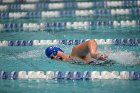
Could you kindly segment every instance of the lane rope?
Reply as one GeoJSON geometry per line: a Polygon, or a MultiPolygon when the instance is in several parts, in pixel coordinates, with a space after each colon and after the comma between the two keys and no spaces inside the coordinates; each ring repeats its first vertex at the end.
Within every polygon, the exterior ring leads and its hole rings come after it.
{"type": "MultiPolygon", "coordinates": [[[[83,39],[79,40],[81,39],[71,40],[65,39],[63,40],[8,40],[8,41],[6,40],[0,41],[0,46],[28,46],[43,45],[55,45],[59,44],[70,45],[77,45],[88,40],[91,40],[89,39],[85,39],[85,40],[83,39]]],[[[97,43],[97,44],[102,45],[129,45],[131,46],[140,45],[140,39],[138,38],[124,38],[120,39],[95,39],[97,43]]]]}
{"type": "Polygon", "coordinates": [[[45,71],[47,72],[43,71],[17,71],[19,72],[13,71],[10,72],[0,71],[0,79],[9,79],[13,80],[18,79],[42,79],[51,80],[53,79],[57,80],[61,79],[70,80],[87,80],[102,79],[114,79],[129,80],[140,80],[140,73],[135,71],[119,71],[121,72],[117,71],[86,71],[82,72],[74,71],[75,72],[67,71],[63,72],[59,71],[45,71]]]}

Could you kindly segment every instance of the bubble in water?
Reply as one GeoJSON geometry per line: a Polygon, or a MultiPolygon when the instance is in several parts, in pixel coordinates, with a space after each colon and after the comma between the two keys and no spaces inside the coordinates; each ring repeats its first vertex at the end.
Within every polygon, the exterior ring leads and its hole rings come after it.
{"type": "Polygon", "coordinates": [[[140,64],[140,56],[137,56],[135,52],[131,51],[124,51],[118,50],[120,51],[113,51],[110,53],[109,53],[108,57],[109,55],[109,59],[114,60],[119,63],[125,65],[131,65],[140,64]]]}
{"type": "Polygon", "coordinates": [[[42,55],[43,51],[41,50],[32,50],[30,51],[21,53],[16,56],[19,58],[24,58],[22,59],[27,58],[31,58],[40,57],[42,55]]]}

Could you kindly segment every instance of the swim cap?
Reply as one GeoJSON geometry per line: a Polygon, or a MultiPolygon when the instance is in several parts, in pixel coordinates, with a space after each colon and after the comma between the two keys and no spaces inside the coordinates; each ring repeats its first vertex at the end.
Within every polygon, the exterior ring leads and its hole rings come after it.
{"type": "Polygon", "coordinates": [[[51,55],[54,51],[58,51],[58,50],[62,52],[65,52],[58,47],[54,46],[49,46],[45,51],[46,56],[47,56],[49,59],[51,55]]]}

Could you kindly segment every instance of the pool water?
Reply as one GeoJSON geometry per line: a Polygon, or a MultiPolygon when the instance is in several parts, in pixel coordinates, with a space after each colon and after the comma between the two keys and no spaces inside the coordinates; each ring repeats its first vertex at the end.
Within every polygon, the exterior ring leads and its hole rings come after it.
{"type": "Polygon", "coordinates": [[[20,32],[4,33],[4,32],[0,34],[0,40],[47,40],[62,39],[73,39],[71,40],[78,39],[110,39],[121,38],[119,39],[126,38],[139,38],[140,34],[139,32],[135,31],[134,32],[132,31],[128,32],[128,33],[120,31],[116,31],[108,30],[110,32],[95,32],[94,30],[90,30],[88,31],[84,30],[80,31],[82,30],[69,31],[65,31],[57,30],[59,31],[45,32],[47,31],[39,32],[20,32]],[[63,33],[65,32],[66,34],[63,33]]]}
{"type": "MultiPolygon", "coordinates": [[[[63,0],[0,0],[0,45],[2,41],[31,40],[75,40],[98,39],[140,39],[140,0],[125,0],[121,1],[115,0],[69,0],[71,1],[63,0]]],[[[94,65],[88,65],[84,64],[82,65],[66,63],[56,60],[51,60],[46,57],[44,52],[47,47],[51,45],[48,44],[46,45],[20,46],[0,46],[0,71],[8,71],[6,72],[15,71],[45,71],[63,71],[61,72],[70,71],[72,72],[77,71],[81,72],[88,71],[133,71],[140,72],[140,45],[134,45],[112,44],[106,45],[108,44],[98,44],[98,50],[108,55],[109,59],[113,60],[114,64],[94,65]]],[[[13,80],[5,79],[0,79],[0,93],[95,93],[120,93],[124,92],[131,93],[139,93],[140,89],[140,80],[127,80],[111,79],[105,80],[106,79],[83,80],[62,80],[64,79],[56,80],[46,80],[38,79],[34,80],[30,79],[19,79],[13,80]]],[[[75,45],[56,44],[60,47],[66,52],[64,53],[70,54],[72,49],[75,45]]]]}
{"type": "Polygon", "coordinates": [[[127,93],[134,93],[132,92],[139,93],[140,88],[139,85],[140,82],[139,81],[121,80],[103,80],[85,81],[66,81],[62,80],[58,81],[42,81],[38,82],[34,81],[30,82],[32,81],[13,81],[7,80],[5,81],[0,81],[0,85],[1,87],[0,89],[2,93],[17,93],[21,92],[26,93],[49,93],[47,92],[56,93],[66,93],[64,92],[71,93],[78,93],[76,92],[85,93],[83,92],[89,93],[93,92],[102,93],[112,92],[113,93],[125,92],[129,90],[129,92],[127,93]],[[110,88],[111,85],[111,90],[110,88]]]}
{"type": "MultiPolygon", "coordinates": [[[[61,72],[70,71],[78,71],[82,72],[87,71],[138,71],[139,73],[140,64],[139,66],[140,60],[140,48],[139,46],[135,46],[113,45],[98,45],[98,49],[103,52],[109,55],[110,57],[111,58],[115,60],[115,64],[99,65],[79,65],[66,63],[59,61],[49,59],[45,56],[44,52],[45,48],[49,46],[50,45],[42,45],[38,46],[14,46],[0,47],[0,62],[1,62],[0,66],[0,70],[7,71],[59,71],[63,71],[61,72]]],[[[87,93],[94,92],[100,93],[101,92],[105,93],[110,92],[116,93],[125,92],[131,93],[133,92],[138,93],[139,89],[140,81],[124,80],[86,80],[88,81],[82,80],[77,80],[79,81],[73,80],[11,80],[0,80],[0,87],[1,85],[0,91],[4,93],[17,93],[22,92],[31,93],[50,92],[54,93],[59,92],[67,92],[69,93],[74,92],[78,92],[82,93],[87,92],[87,93]],[[112,89],[110,89],[110,86],[112,86],[112,89]],[[128,90],[131,88],[130,92],[128,90]]],[[[78,34],[78,32],[74,34],[78,37],[69,36],[70,32],[66,32],[65,35],[60,35],[61,32],[57,33],[51,33],[42,32],[40,37],[40,34],[36,35],[37,32],[28,33],[31,36],[23,35],[27,33],[19,33],[20,32],[10,33],[14,36],[12,37],[1,37],[3,41],[4,40],[8,39],[13,40],[20,40],[19,37],[24,40],[33,40],[36,38],[39,40],[44,39],[46,34],[46,38],[53,39],[53,37],[57,36],[57,39],[63,39],[68,37],[69,35],[68,39],[78,39],[82,37],[84,38],[81,39],[88,39],[89,37],[92,39],[98,38],[99,39],[104,37],[108,38],[105,36],[111,33],[105,33],[100,36],[100,33],[93,34],[88,33],[85,37],[81,34],[78,34]]],[[[57,46],[61,47],[68,55],[71,51],[71,50],[74,45],[66,45],[58,44],[57,46]]],[[[122,38],[116,34],[118,33],[112,33],[113,36],[117,36],[117,38],[122,38]]],[[[125,38],[130,37],[127,35],[121,35],[125,38]]],[[[1,33],[4,35],[2,36],[6,36],[9,34],[5,33],[1,33]]],[[[138,37],[138,35],[134,35],[134,37],[138,37]]],[[[81,33],[80,30],[79,33],[81,33]]]]}

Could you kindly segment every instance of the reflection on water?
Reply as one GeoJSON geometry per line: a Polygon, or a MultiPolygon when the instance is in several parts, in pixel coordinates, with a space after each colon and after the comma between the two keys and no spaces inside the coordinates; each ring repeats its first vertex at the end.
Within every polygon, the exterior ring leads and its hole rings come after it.
{"type": "Polygon", "coordinates": [[[101,93],[118,93],[122,92],[133,93],[138,93],[140,90],[140,86],[139,88],[140,81],[120,80],[92,80],[94,81],[88,80],[85,81],[81,80],[76,81],[70,80],[59,80],[57,81],[53,80],[49,81],[45,80],[33,80],[35,81],[29,80],[13,80],[15,81],[9,80],[0,80],[0,92],[3,93],[36,93],[65,93],[63,92],[68,93],[94,93],[92,92],[101,93]],[[111,85],[111,89],[110,87],[111,85]]]}

